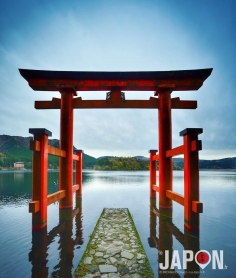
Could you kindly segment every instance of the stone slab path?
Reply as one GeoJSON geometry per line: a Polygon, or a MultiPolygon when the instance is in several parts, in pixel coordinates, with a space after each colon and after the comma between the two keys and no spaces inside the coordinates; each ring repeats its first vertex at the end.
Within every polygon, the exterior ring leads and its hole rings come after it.
{"type": "Polygon", "coordinates": [[[116,278],[120,277],[127,278],[129,277],[134,278],[150,278],[154,277],[153,273],[132,218],[128,209],[124,208],[105,208],[102,213],[92,234],[84,254],[75,271],[74,278],[116,278]]]}

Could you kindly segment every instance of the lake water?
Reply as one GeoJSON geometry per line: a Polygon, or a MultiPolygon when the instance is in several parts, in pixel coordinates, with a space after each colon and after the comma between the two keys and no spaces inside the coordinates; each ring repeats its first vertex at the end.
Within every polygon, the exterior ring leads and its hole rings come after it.
{"type": "MultiPolygon", "coordinates": [[[[85,249],[91,234],[104,207],[129,208],[149,260],[156,277],[215,277],[236,277],[236,171],[200,171],[200,199],[204,205],[204,211],[201,215],[200,238],[192,237],[184,233],[183,207],[175,202],[173,206],[173,217],[171,222],[155,216],[150,212],[149,189],[149,171],[119,171],[115,172],[103,171],[83,171],[83,197],[81,202],[74,200],[74,209],[59,212],[58,203],[53,204],[48,207],[48,222],[47,231],[43,233],[31,233],[31,215],[28,211],[28,203],[31,199],[31,181],[32,173],[27,171],[0,171],[0,277],[67,277],[71,277],[85,249]],[[177,249],[182,266],[182,252],[184,248],[190,250],[207,250],[211,255],[213,250],[217,250],[218,256],[223,249],[223,269],[218,269],[218,264],[214,270],[211,263],[204,269],[190,265],[187,269],[188,274],[184,275],[182,270],[175,267],[175,274],[158,272],[158,261],[162,262],[164,247],[170,250],[169,252],[176,255],[177,249]],[[156,234],[156,244],[150,237],[150,230],[156,234]],[[153,246],[158,243],[160,247],[153,246]]],[[[183,171],[174,171],[174,191],[183,194],[183,171]]],[[[49,181],[48,189],[50,193],[57,191],[58,171],[49,171],[48,175],[49,181]]],[[[175,263],[179,259],[175,257],[175,263]]]]}

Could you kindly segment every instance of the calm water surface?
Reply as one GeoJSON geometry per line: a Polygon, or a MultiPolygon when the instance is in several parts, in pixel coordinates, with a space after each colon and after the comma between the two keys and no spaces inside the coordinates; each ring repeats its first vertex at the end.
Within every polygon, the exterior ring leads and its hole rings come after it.
{"type": "MultiPolygon", "coordinates": [[[[149,172],[145,171],[112,172],[104,171],[83,171],[83,198],[81,202],[74,200],[74,210],[59,212],[58,203],[53,204],[48,207],[48,222],[47,231],[40,233],[31,233],[31,215],[28,211],[28,203],[31,199],[31,181],[32,173],[25,171],[20,172],[0,171],[0,262],[0,277],[71,277],[85,249],[91,234],[104,207],[124,207],[129,209],[141,238],[143,245],[156,277],[185,277],[176,267],[176,274],[158,274],[158,261],[162,261],[161,247],[171,250],[178,250],[182,255],[182,249],[196,250],[208,250],[211,254],[213,250],[224,250],[224,270],[212,269],[211,262],[204,270],[190,266],[187,270],[191,275],[186,277],[220,277],[236,277],[236,171],[200,171],[200,184],[201,200],[204,204],[204,212],[201,216],[200,238],[189,237],[183,230],[183,207],[175,202],[173,206],[173,217],[172,221],[157,217],[150,213],[149,188],[149,172]],[[156,241],[149,237],[151,232],[156,234],[156,241]],[[190,271],[203,272],[193,275],[190,271]],[[155,244],[159,243],[159,251],[155,244]]],[[[174,176],[174,191],[183,194],[183,171],[175,171],[174,176]]],[[[58,173],[51,170],[48,174],[49,180],[48,190],[51,194],[57,190],[58,173]]]]}

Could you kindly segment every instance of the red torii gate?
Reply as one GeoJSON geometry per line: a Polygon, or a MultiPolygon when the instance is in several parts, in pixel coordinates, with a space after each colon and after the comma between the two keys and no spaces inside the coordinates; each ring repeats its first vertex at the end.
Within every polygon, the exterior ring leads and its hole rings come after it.
{"type": "Polygon", "coordinates": [[[194,168],[198,162],[198,152],[201,148],[200,143],[197,139],[197,134],[202,133],[202,129],[187,129],[181,132],[187,142],[182,146],[172,149],[172,128],[171,109],[197,109],[197,101],[184,101],[177,98],[171,98],[172,91],[198,90],[211,73],[213,68],[206,69],[171,71],[131,72],[92,72],[52,71],[19,69],[21,75],[27,80],[29,85],[33,90],[42,91],[57,91],[61,92],[61,98],[54,98],[50,101],[35,101],[35,109],[60,109],[60,150],[47,145],[47,136],[51,136],[51,132],[45,129],[30,129],[36,140],[31,145],[35,157],[39,151],[44,154],[36,159],[33,166],[33,197],[30,206],[30,210],[33,214],[33,229],[42,228],[47,224],[47,205],[60,199],[60,209],[73,207],[72,192],[79,190],[78,199],[82,193],[81,189],[82,185],[81,175],[82,155],[78,156],[73,155],[73,109],[116,108],[129,108],[158,109],[159,141],[159,154],[152,150],[150,152],[150,197],[156,199],[156,191],[160,193],[159,205],[162,210],[172,210],[172,199],[185,206],[185,227],[190,230],[199,228],[199,214],[202,210],[202,205],[199,201],[199,170],[194,168]],[[185,154],[185,166],[186,194],[185,198],[172,191],[172,155],[185,154]],[[47,181],[45,177],[47,153],[59,156],[59,191],[51,196],[47,196],[47,181]],[[154,96],[147,100],[126,100],[123,91],[154,91],[154,96]],[[107,91],[106,100],[84,100],[77,96],[77,91],[107,91]],[[73,158],[81,162],[77,169],[78,184],[73,187],[73,158]],[[156,184],[156,172],[154,166],[159,158],[159,188],[156,184]],[[193,198],[191,183],[194,179],[196,200],[192,204],[193,198]],[[197,152],[192,160],[190,160],[191,152],[197,152]],[[37,172],[35,167],[40,167],[45,171],[37,172]],[[41,139],[41,148],[38,144],[41,139]],[[41,185],[41,190],[37,189],[41,185]]]}

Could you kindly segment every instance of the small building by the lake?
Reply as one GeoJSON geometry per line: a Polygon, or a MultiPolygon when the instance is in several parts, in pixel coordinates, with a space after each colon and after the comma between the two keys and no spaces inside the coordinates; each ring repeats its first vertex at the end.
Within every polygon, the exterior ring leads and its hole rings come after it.
{"type": "Polygon", "coordinates": [[[24,162],[15,162],[14,165],[14,169],[24,169],[24,162]]]}

